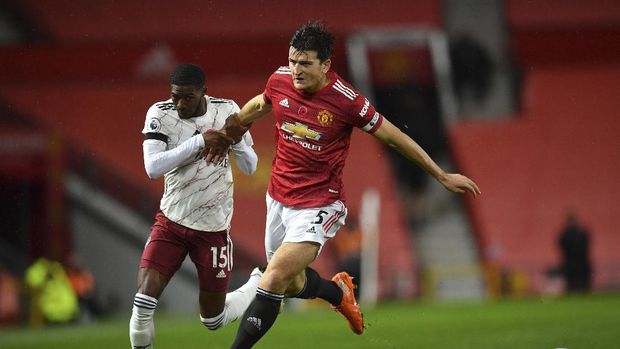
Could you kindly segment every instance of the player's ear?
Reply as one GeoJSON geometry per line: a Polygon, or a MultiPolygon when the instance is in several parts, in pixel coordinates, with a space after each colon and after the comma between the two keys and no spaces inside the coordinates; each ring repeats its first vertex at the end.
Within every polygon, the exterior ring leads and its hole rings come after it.
{"type": "Polygon", "coordinates": [[[327,73],[330,69],[331,65],[331,59],[329,58],[327,59],[321,63],[323,73],[327,73]]]}
{"type": "Polygon", "coordinates": [[[203,86],[203,91],[202,92],[205,96],[207,93],[207,87],[205,86],[203,86]]]}

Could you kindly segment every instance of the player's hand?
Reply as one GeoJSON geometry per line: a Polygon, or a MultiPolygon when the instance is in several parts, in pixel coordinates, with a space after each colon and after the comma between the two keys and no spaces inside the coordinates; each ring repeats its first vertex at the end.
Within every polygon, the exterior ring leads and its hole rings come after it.
{"type": "Polygon", "coordinates": [[[476,183],[467,177],[460,174],[447,173],[441,180],[440,178],[440,183],[447,189],[451,191],[456,193],[460,193],[469,192],[475,197],[481,193],[481,192],[476,183]]]}
{"type": "Polygon", "coordinates": [[[250,128],[251,124],[247,125],[242,125],[238,117],[237,113],[233,113],[227,118],[224,126],[222,130],[226,135],[230,137],[234,140],[234,144],[240,142],[243,135],[250,128]]]}
{"type": "Polygon", "coordinates": [[[205,144],[205,146],[200,155],[201,157],[205,157],[205,159],[208,163],[210,162],[217,163],[226,156],[229,148],[234,142],[233,138],[228,136],[222,132],[213,130],[208,130],[202,134],[205,144]]]}

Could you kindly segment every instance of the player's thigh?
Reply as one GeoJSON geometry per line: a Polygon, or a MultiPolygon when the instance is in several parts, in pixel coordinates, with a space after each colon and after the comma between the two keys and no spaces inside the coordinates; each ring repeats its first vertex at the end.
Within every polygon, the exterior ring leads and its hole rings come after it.
{"type": "Polygon", "coordinates": [[[140,270],[138,274],[138,283],[140,289],[147,289],[151,292],[161,293],[166,284],[180,267],[188,252],[186,247],[184,235],[180,230],[183,228],[177,224],[168,220],[160,211],[156,216],[156,221],[152,227],[147,241],[144,248],[140,263],[140,270]]]}
{"type": "Polygon", "coordinates": [[[217,232],[208,232],[192,231],[190,240],[190,250],[189,254],[192,261],[195,264],[198,274],[200,290],[213,293],[226,292],[232,272],[233,260],[233,246],[227,231],[217,232]]]}
{"type": "Polygon", "coordinates": [[[266,198],[266,214],[265,237],[265,251],[268,262],[275,252],[280,246],[284,239],[286,231],[282,219],[283,211],[285,206],[273,199],[267,193],[266,198]]]}

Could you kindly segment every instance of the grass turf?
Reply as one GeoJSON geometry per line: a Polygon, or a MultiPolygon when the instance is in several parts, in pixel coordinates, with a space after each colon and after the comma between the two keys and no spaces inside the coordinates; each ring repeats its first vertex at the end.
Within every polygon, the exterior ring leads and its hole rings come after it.
{"type": "MultiPolygon", "coordinates": [[[[597,295],[551,299],[508,300],[479,303],[388,303],[371,310],[365,309],[365,319],[368,327],[364,335],[358,336],[353,334],[339,315],[323,307],[301,312],[284,312],[270,331],[255,347],[272,349],[287,348],[353,349],[374,348],[499,348],[503,349],[544,348],[591,348],[620,348],[620,295],[597,295]]],[[[129,348],[128,333],[128,314],[112,318],[90,325],[54,326],[40,329],[13,328],[0,330],[0,349],[24,349],[33,348],[59,349],[88,348],[92,349],[129,348]]],[[[214,332],[207,330],[197,319],[197,314],[185,315],[157,314],[156,319],[156,338],[154,348],[161,349],[228,348],[236,332],[238,322],[214,332]]]]}

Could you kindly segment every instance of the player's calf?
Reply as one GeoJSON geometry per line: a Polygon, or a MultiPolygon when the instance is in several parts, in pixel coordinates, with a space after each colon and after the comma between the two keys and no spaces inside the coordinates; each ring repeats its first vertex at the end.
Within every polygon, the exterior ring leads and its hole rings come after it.
{"type": "Polygon", "coordinates": [[[134,304],[130,321],[129,330],[130,341],[133,349],[151,349],[154,336],[154,327],[153,318],[158,300],[154,298],[137,292],[134,299],[134,304]]]}

